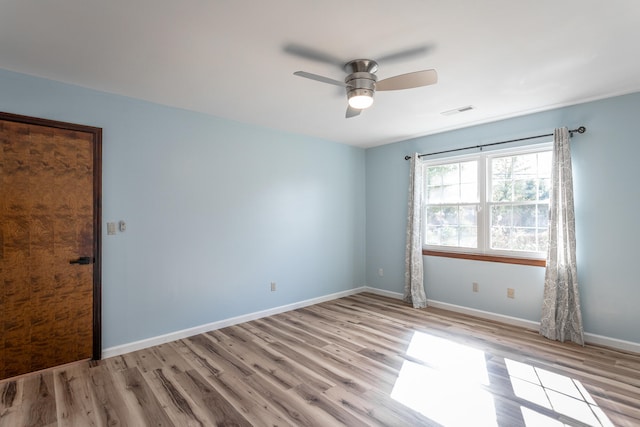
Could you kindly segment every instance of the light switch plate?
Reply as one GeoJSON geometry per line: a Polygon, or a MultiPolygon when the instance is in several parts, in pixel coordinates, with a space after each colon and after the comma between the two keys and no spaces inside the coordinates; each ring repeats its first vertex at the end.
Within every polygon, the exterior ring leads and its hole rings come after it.
{"type": "Polygon", "coordinates": [[[116,223],[114,222],[108,222],[107,225],[107,235],[115,235],[116,233],[116,223]]]}

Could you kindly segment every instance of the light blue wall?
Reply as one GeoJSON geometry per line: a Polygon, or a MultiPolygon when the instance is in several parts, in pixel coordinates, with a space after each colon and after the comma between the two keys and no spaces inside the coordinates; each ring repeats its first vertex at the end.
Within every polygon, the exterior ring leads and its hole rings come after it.
{"type": "Polygon", "coordinates": [[[254,127],[222,119],[0,70],[0,111],[103,127],[103,348],[110,347],[179,330],[358,287],[364,285],[365,239],[364,150],[331,142],[254,127]],[[128,231],[107,237],[104,222],[126,220],[128,231]],[[277,292],[270,292],[270,281],[277,281],[277,292]]]}
{"type": "MultiPolygon", "coordinates": [[[[405,141],[369,149],[366,153],[366,175],[367,251],[366,276],[368,285],[395,292],[403,292],[403,277],[408,168],[404,156],[416,151],[422,153],[549,133],[556,127],[565,126],[572,128],[585,125],[588,131],[572,139],[577,237],[577,253],[583,317],[586,332],[619,339],[640,343],[640,274],[638,257],[640,244],[640,189],[638,176],[640,161],[640,137],[637,129],[640,93],[632,94],[405,141]],[[378,277],[377,268],[384,268],[384,277],[378,277]]],[[[429,299],[539,322],[544,274],[544,268],[432,257],[425,257],[425,286],[429,299]],[[506,299],[506,287],[515,288],[515,299],[506,299]],[[480,292],[472,293],[472,282],[479,282],[480,292]]]]}
{"type": "MultiPolygon", "coordinates": [[[[403,155],[547,133],[557,126],[587,126],[588,132],[575,138],[573,146],[579,274],[586,332],[640,343],[640,287],[637,280],[640,198],[637,175],[640,146],[634,127],[640,106],[640,94],[628,95],[363,150],[316,139],[246,125],[222,119],[0,70],[0,111],[103,127],[103,222],[127,220],[128,230],[115,236],[103,236],[103,339],[105,348],[365,285],[402,293],[408,164],[403,155]],[[277,281],[277,292],[269,292],[270,281],[277,281]],[[384,268],[384,277],[378,277],[377,268],[384,268]]],[[[435,300],[535,321],[539,318],[544,270],[540,268],[431,257],[425,257],[427,297],[435,300]],[[506,299],[506,287],[516,288],[516,299],[506,299]],[[473,281],[480,283],[480,293],[470,292],[473,281]]]]}

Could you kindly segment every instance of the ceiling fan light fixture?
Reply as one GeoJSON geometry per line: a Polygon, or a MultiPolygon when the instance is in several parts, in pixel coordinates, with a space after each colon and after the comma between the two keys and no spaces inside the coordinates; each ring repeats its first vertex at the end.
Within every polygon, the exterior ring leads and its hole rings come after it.
{"type": "Polygon", "coordinates": [[[373,91],[366,89],[355,89],[348,92],[348,103],[352,108],[362,110],[371,107],[374,101],[373,96],[373,91]]]}

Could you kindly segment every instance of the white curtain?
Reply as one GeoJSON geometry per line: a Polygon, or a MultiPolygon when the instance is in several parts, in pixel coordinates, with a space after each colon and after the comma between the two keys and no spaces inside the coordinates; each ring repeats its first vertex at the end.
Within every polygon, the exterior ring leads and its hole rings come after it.
{"type": "Polygon", "coordinates": [[[422,209],[424,188],[423,177],[423,164],[417,152],[411,157],[410,168],[409,193],[406,239],[405,264],[405,284],[403,300],[408,303],[412,304],[414,308],[422,308],[427,306],[427,300],[424,288],[423,279],[422,232],[422,209]]]}
{"type": "Polygon", "coordinates": [[[566,127],[554,130],[554,144],[552,166],[552,189],[550,197],[549,228],[549,239],[545,278],[542,314],[540,333],[544,336],[553,340],[564,341],[568,340],[584,345],[583,329],[577,280],[575,226],[572,175],[572,170],[569,139],[569,133],[566,127]]]}

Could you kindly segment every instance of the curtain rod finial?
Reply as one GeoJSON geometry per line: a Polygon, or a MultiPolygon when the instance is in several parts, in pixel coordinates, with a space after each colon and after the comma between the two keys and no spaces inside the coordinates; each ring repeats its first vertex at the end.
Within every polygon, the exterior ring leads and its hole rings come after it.
{"type": "Polygon", "coordinates": [[[582,126],[579,127],[575,129],[573,129],[569,131],[571,137],[573,137],[573,134],[577,132],[577,133],[582,134],[586,132],[586,127],[582,126]]]}
{"type": "Polygon", "coordinates": [[[410,160],[411,158],[412,157],[407,155],[403,158],[406,160],[410,160]]]}

